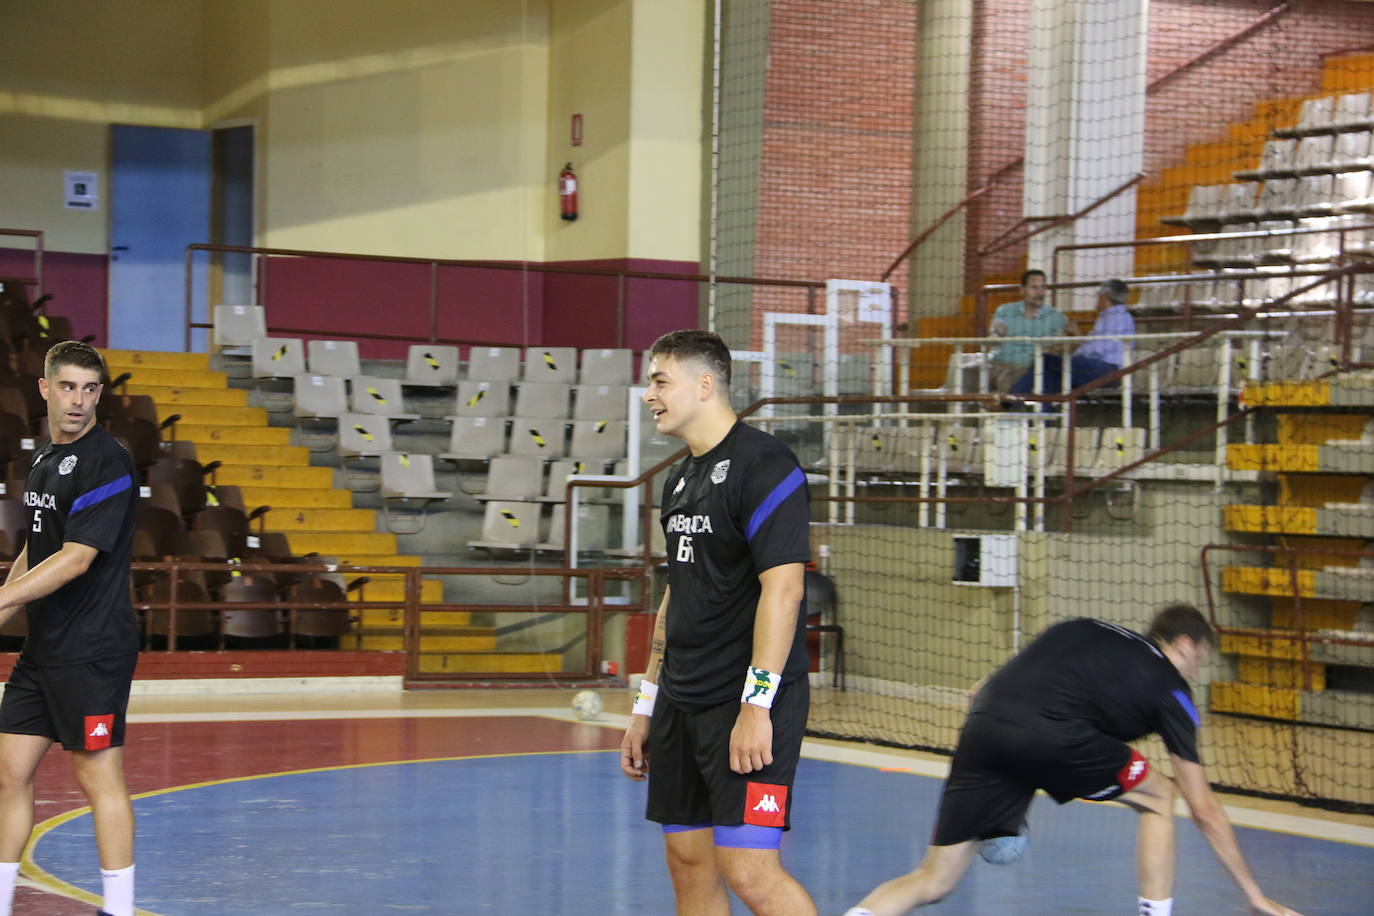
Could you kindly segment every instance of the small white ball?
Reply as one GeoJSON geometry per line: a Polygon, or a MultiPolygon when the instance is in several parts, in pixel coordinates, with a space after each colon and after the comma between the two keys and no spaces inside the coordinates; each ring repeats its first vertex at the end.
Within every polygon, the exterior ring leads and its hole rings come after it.
{"type": "Polygon", "coordinates": [[[580,720],[592,720],[597,718],[604,708],[601,696],[593,690],[582,690],[573,697],[571,705],[575,716],[580,720]]]}

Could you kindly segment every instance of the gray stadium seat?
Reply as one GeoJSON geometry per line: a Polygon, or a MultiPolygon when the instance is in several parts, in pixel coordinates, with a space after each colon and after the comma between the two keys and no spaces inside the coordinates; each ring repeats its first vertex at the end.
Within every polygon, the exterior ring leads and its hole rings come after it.
{"type": "Polygon", "coordinates": [[[295,377],[295,402],[292,414],[298,419],[335,419],[345,413],[349,412],[344,378],[336,376],[309,374],[295,377]]]}
{"type": "Polygon", "coordinates": [[[529,381],[573,383],[577,381],[577,350],[571,347],[529,347],[526,351],[523,369],[523,379],[529,381]]]}
{"type": "Polygon", "coordinates": [[[632,380],[633,351],[628,349],[587,349],[582,352],[579,380],[582,384],[609,385],[624,386],[632,380]]]}
{"type": "Polygon", "coordinates": [[[454,461],[486,461],[506,452],[505,430],[506,422],[503,418],[476,417],[457,417],[452,420],[449,448],[438,457],[454,461]]]}
{"type": "Polygon", "coordinates": [[[459,348],[452,346],[422,344],[409,346],[404,384],[414,386],[439,387],[451,387],[457,384],[459,369],[459,348]]]}
{"type": "Polygon", "coordinates": [[[351,378],[362,374],[357,343],[353,341],[325,340],[311,340],[307,346],[307,355],[309,370],[312,374],[331,375],[351,378]]]}
{"type": "Polygon", "coordinates": [[[341,458],[376,457],[384,453],[393,451],[390,423],[383,416],[354,413],[345,413],[338,418],[338,450],[341,458]]]}
{"type": "Polygon", "coordinates": [[[305,373],[305,348],[301,339],[289,338],[264,337],[254,340],[251,345],[252,359],[252,375],[254,379],[279,378],[292,378],[305,373]]]}
{"type": "Polygon", "coordinates": [[[217,350],[244,348],[251,346],[254,341],[267,336],[264,307],[254,305],[221,305],[214,306],[212,321],[212,346],[217,350]]]}
{"type": "Polygon", "coordinates": [[[453,414],[460,417],[504,417],[511,414],[510,384],[503,381],[464,381],[459,384],[453,414]]]}
{"type": "Polygon", "coordinates": [[[518,348],[502,347],[479,347],[475,346],[470,349],[466,378],[471,380],[488,381],[515,381],[519,378],[520,352],[518,348]]]}
{"type": "Polygon", "coordinates": [[[573,422],[571,453],[587,459],[613,460],[626,456],[626,446],[625,423],[621,421],[587,420],[578,420],[573,422]]]}
{"type": "Polygon", "coordinates": [[[513,414],[520,417],[566,419],[569,414],[569,396],[570,386],[563,383],[525,381],[518,386],[513,414]]]}
{"type": "Polygon", "coordinates": [[[482,548],[492,550],[528,550],[539,542],[540,504],[514,501],[490,501],[485,507],[481,538],[467,542],[470,549],[482,548]]]}
{"type": "Polygon", "coordinates": [[[413,534],[423,530],[428,503],[449,499],[451,494],[436,488],[432,457],[428,455],[399,452],[392,452],[381,455],[380,489],[383,502],[383,513],[388,530],[398,534],[413,534]]]}
{"type": "MultiPolygon", "coordinates": [[[[578,552],[604,552],[610,545],[610,515],[608,506],[579,504],[575,521],[578,552]]],[[[536,546],[542,551],[561,551],[565,549],[565,522],[567,507],[564,503],[553,506],[552,516],[547,538],[536,546]]]]}
{"type": "Polygon", "coordinates": [[[540,496],[543,489],[543,462],[538,458],[518,456],[498,456],[491,459],[484,493],[475,496],[480,501],[493,499],[516,500],[533,500],[540,496]]]}
{"type": "Polygon", "coordinates": [[[566,421],[555,419],[521,418],[517,417],[512,420],[510,443],[508,450],[509,454],[532,456],[551,459],[565,457],[565,431],[566,421]]]}
{"type": "Polygon", "coordinates": [[[351,379],[351,400],[352,412],[385,416],[395,420],[414,420],[419,418],[419,414],[403,412],[402,388],[400,380],[363,376],[358,376],[351,379]]]}
{"type": "MultiPolygon", "coordinates": [[[[599,475],[604,473],[604,462],[569,458],[554,461],[550,466],[549,473],[540,501],[560,503],[565,501],[568,495],[567,478],[573,475],[599,475]]],[[[596,500],[605,500],[608,491],[605,487],[577,487],[579,501],[596,500]]]]}
{"type": "Polygon", "coordinates": [[[585,384],[572,387],[574,405],[572,417],[575,419],[626,420],[628,411],[628,387],[624,385],[597,385],[585,384]]]}

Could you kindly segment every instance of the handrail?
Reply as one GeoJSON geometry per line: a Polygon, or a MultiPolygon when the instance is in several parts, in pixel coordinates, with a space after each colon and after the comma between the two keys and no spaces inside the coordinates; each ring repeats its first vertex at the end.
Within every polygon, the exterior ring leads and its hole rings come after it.
{"type": "MultiPolygon", "coordinates": [[[[1231,36],[1220,40],[1196,56],[1180,64],[1147,85],[1144,93],[1147,97],[1185,71],[1194,67],[1248,37],[1252,33],[1267,25],[1291,8],[1290,0],[1283,0],[1268,11],[1255,22],[1243,27],[1231,36]]],[[[1025,164],[1025,157],[1021,156],[1005,163],[988,175],[979,191],[989,190],[1006,176],[1025,164]]],[[[1366,48],[1352,48],[1321,54],[1321,59],[1343,53],[1353,53],[1374,48],[1370,46],[1366,48]]],[[[917,247],[913,245],[889,267],[884,279],[894,271],[902,259],[909,256],[917,247]]],[[[966,199],[958,205],[958,209],[966,207],[972,200],[966,199]]]]}
{"type": "Polygon", "coordinates": [[[1246,39],[1292,9],[1291,0],[1282,0],[1253,22],[1233,34],[1218,41],[1194,57],[1178,65],[1168,72],[1148,84],[1146,90],[1147,95],[1155,91],[1178,76],[1246,39]]]}
{"type": "Polygon", "coordinates": [[[0,228],[0,235],[34,238],[34,277],[17,277],[9,278],[24,283],[34,283],[36,290],[35,299],[44,295],[43,282],[43,260],[45,231],[39,230],[0,228]]]}
{"type": "Polygon", "coordinates": [[[1012,245],[1022,243],[1037,235],[1064,224],[1075,222],[1127,190],[1145,178],[1147,173],[1138,172],[1135,176],[1078,211],[1071,214],[1040,218],[1024,217],[986,245],[976,250],[976,254],[981,258],[1012,245]],[[1041,221],[1044,223],[1019,238],[1007,242],[1007,238],[1019,228],[1032,220],[1041,221]]]}
{"type": "MultiPolygon", "coordinates": [[[[403,640],[407,657],[406,676],[409,681],[419,679],[418,652],[421,613],[435,612],[526,613],[530,608],[521,604],[464,604],[452,603],[420,604],[421,577],[428,575],[467,575],[496,576],[511,575],[509,567],[388,566],[384,565],[260,562],[209,562],[201,560],[184,560],[173,557],[163,561],[131,561],[130,570],[169,573],[169,589],[165,601],[135,601],[133,606],[142,611],[168,611],[168,653],[176,649],[176,616],[181,611],[270,610],[288,612],[293,623],[297,610],[359,610],[404,608],[403,640]],[[405,579],[405,596],[400,600],[326,602],[297,600],[287,597],[273,602],[178,601],[179,573],[193,571],[241,574],[268,573],[354,573],[396,576],[405,579]]],[[[641,567],[600,567],[583,569],[539,567],[519,570],[521,576],[588,578],[590,599],[586,605],[539,605],[546,610],[587,615],[586,668],[582,671],[565,673],[572,678],[596,677],[603,646],[604,582],[641,580],[649,570],[641,567]]],[[[470,676],[466,671],[445,674],[448,678],[470,676]]],[[[483,678],[500,679],[500,674],[482,674],[483,678]]],[[[635,610],[634,606],[617,605],[618,610],[635,610]]],[[[10,562],[0,563],[0,571],[10,567],[10,562]]]]}
{"type": "MultiPolygon", "coordinates": [[[[312,258],[426,265],[431,267],[429,283],[429,343],[437,343],[437,268],[450,267],[608,277],[620,279],[619,294],[623,313],[624,280],[639,279],[766,286],[813,290],[826,288],[825,281],[815,281],[660,272],[523,262],[406,257],[330,251],[196,243],[186,246],[184,259],[183,309],[185,326],[184,347],[190,351],[192,328],[205,325],[193,325],[193,258],[197,251],[249,254],[259,258],[274,257],[312,258]]],[[[257,304],[266,306],[266,270],[256,270],[257,304]]],[[[623,338],[623,319],[617,331],[623,338]]]]}
{"type": "Polygon", "coordinates": [[[981,187],[967,194],[957,203],[947,210],[915,237],[903,252],[889,265],[880,278],[885,283],[892,274],[909,255],[937,230],[957,213],[966,207],[975,199],[990,190],[992,186],[991,182],[985,182],[981,187]]]}

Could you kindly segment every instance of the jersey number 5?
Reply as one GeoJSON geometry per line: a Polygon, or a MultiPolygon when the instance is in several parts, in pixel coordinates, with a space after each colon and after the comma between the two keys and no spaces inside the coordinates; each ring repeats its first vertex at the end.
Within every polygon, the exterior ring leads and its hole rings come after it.
{"type": "Polygon", "coordinates": [[[33,523],[31,527],[31,531],[37,533],[42,532],[42,523],[41,510],[35,510],[33,523]]]}
{"type": "Polygon", "coordinates": [[[676,558],[678,562],[685,563],[694,563],[694,551],[691,537],[683,536],[679,540],[676,558]]]}

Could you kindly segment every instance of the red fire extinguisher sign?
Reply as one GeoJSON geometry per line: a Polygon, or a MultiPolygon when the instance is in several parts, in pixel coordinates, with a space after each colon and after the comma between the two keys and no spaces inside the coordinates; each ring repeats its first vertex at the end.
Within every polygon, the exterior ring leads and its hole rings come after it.
{"type": "Polygon", "coordinates": [[[565,221],[575,221],[578,217],[578,204],[577,179],[571,163],[567,163],[558,176],[558,185],[561,219],[565,221]]]}

